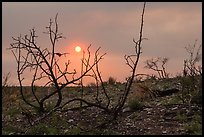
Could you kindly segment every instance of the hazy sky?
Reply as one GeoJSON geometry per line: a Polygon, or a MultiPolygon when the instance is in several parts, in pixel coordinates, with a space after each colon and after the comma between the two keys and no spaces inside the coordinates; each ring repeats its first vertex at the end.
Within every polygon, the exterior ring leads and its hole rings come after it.
{"type": "MultiPolygon", "coordinates": [[[[70,59],[74,68],[79,69],[81,56],[80,52],[77,55],[74,51],[74,47],[77,45],[82,46],[83,49],[92,44],[91,51],[92,52],[100,46],[101,48],[101,53],[107,53],[100,65],[102,75],[105,81],[110,76],[114,77],[119,81],[124,81],[125,77],[130,75],[130,68],[125,64],[124,55],[134,53],[134,44],[132,41],[133,38],[138,39],[141,20],[141,14],[144,3],[136,2],[55,2],[2,2],[2,9],[2,72],[3,75],[11,71],[12,78],[9,82],[17,86],[17,80],[16,71],[17,65],[11,51],[6,50],[12,42],[11,36],[16,37],[20,35],[30,34],[28,29],[35,28],[38,36],[39,44],[44,47],[50,47],[49,38],[42,32],[46,31],[45,27],[48,26],[49,20],[51,17],[53,19],[58,12],[58,19],[59,31],[62,32],[66,39],[62,39],[56,46],[56,51],[65,51],[70,53],[70,59]]],[[[198,44],[202,44],[202,2],[196,2],[148,2],[146,6],[144,21],[144,37],[150,39],[143,42],[141,58],[138,65],[138,73],[151,73],[153,72],[144,68],[144,61],[153,57],[168,57],[169,61],[167,65],[167,70],[172,76],[182,71],[183,61],[187,56],[187,52],[185,51],[184,47],[194,43],[198,39],[198,44]]],[[[24,77],[30,77],[29,75],[24,77]]]]}

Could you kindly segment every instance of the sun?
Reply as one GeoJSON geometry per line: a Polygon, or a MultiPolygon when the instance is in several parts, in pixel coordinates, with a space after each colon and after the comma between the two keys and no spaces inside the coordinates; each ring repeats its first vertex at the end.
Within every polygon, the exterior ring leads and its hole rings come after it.
{"type": "Polygon", "coordinates": [[[80,46],[76,46],[75,49],[76,52],[80,52],[81,51],[81,47],[80,46]]]}

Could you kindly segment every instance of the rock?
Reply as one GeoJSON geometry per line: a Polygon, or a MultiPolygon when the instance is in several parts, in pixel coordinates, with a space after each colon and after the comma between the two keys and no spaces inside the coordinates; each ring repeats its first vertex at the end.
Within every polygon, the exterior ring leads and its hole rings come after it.
{"type": "Polygon", "coordinates": [[[151,119],[150,118],[146,118],[146,119],[143,120],[145,121],[150,121],[151,119]]]}
{"type": "Polygon", "coordinates": [[[74,112],[72,110],[68,110],[68,111],[66,112],[70,114],[74,112]]]}
{"type": "Polygon", "coordinates": [[[126,112],[131,111],[131,108],[129,107],[127,107],[123,109],[122,112],[126,112]]]}
{"type": "Polygon", "coordinates": [[[152,108],[146,108],[142,110],[148,111],[152,110],[152,108]]]}
{"type": "Polygon", "coordinates": [[[126,123],[127,126],[132,124],[130,123],[126,123]]]}
{"type": "Polygon", "coordinates": [[[164,122],[166,120],[162,119],[157,120],[160,122],[164,122]]]}
{"type": "Polygon", "coordinates": [[[19,118],[18,117],[16,121],[19,122],[23,121],[23,120],[19,118]]]}
{"type": "Polygon", "coordinates": [[[160,106],[162,104],[160,102],[156,104],[156,106],[160,106]]]}
{"type": "Polygon", "coordinates": [[[142,127],[140,130],[139,128],[139,131],[143,131],[142,127]]]}
{"type": "Polygon", "coordinates": [[[66,133],[70,130],[67,129],[63,131],[65,132],[63,133],[66,133]]]}
{"type": "Polygon", "coordinates": [[[178,107],[177,106],[171,109],[172,110],[176,110],[178,107]]]}
{"type": "Polygon", "coordinates": [[[160,112],[166,111],[165,110],[165,109],[161,109],[160,112]]]}
{"type": "Polygon", "coordinates": [[[162,134],[167,134],[167,131],[162,131],[162,134]]]}
{"type": "Polygon", "coordinates": [[[7,135],[14,135],[14,132],[11,132],[7,135]]]}
{"type": "Polygon", "coordinates": [[[73,119],[69,119],[68,122],[73,122],[74,120],[73,119]]]}

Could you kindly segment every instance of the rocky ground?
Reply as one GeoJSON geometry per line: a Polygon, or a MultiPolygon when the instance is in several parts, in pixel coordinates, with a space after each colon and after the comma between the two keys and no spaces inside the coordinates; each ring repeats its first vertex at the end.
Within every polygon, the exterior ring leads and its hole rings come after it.
{"type": "MultiPolygon", "coordinates": [[[[140,102],[142,105],[138,108],[131,108],[127,101],[122,113],[118,117],[118,119],[102,126],[101,124],[107,121],[111,116],[110,115],[95,107],[91,107],[84,109],[79,110],[57,111],[52,113],[33,125],[32,121],[44,116],[34,113],[30,116],[31,123],[29,123],[28,117],[22,114],[22,110],[20,106],[23,104],[22,101],[18,100],[19,95],[12,94],[9,96],[3,98],[2,111],[2,134],[5,135],[61,135],[128,135],[202,135],[202,105],[194,103],[184,103],[178,99],[178,93],[174,93],[168,95],[157,97],[153,99],[147,100],[140,102]]],[[[117,92],[120,87],[112,87],[108,90],[115,90],[115,92],[112,92],[114,97],[117,92]]],[[[159,87],[163,90],[167,90],[163,88],[159,87]]],[[[130,94],[131,97],[134,94],[130,94]]],[[[162,84],[166,87],[168,86],[162,84]]],[[[177,87],[173,87],[174,89],[177,87]]]]}
{"type": "Polygon", "coordinates": [[[40,122],[32,126],[30,126],[25,116],[19,114],[19,115],[15,117],[7,116],[3,115],[2,125],[3,134],[70,134],[99,134],[134,135],[180,135],[197,134],[201,134],[201,126],[198,126],[202,124],[201,115],[202,117],[202,107],[197,105],[191,105],[191,106],[184,104],[171,104],[172,96],[165,96],[153,101],[145,102],[143,107],[139,110],[132,110],[126,107],[123,112],[118,118],[118,119],[104,126],[97,127],[102,123],[109,117],[109,115],[93,107],[89,108],[85,110],[71,111],[57,112],[47,117],[40,122]],[[190,123],[194,123],[197,128],[193,129],[190,129],[190,123]]]}
{"type": "MultiPolygon", "coordinates": [[[[155,101],[146,103],[141,110],[133,110],[129,109],[121,114],[117,120],[105,126],[91,130],[94,124],[96,128],[97,124],[95,123],[99,123],[105,119],[104,117],[102,118],[99,116],[100,114],[93,111],[89,113],[84,111],[84,113],[78,113],[70,112],[72,117],[69,117],[69,121],[76,125],[80,123],[82,128],[80,130],[82,134],[87,134],[91,132],[97,134],[111,134],[134,135],[164,135],[162,134],[169,135],[183,135],[192,134],[187,127],[189,122],[190,123],[197,120],[201,125],[202,108],[196,105],[189,106],[184,104],[168,104],[167,100],[172,98],[170,97],[163,97],[162,99],[155,101]],[[164,105],[161,100],[165,100],[167,103],[164,105]],[[98,117],[94,121],[90,120],[94,117],[98,117]],[[89,128],[89,132],[85,131],[89,128]]],[[[195,129],[194,133],[195,132],[199,131],[201,129],[195,129]]]]}

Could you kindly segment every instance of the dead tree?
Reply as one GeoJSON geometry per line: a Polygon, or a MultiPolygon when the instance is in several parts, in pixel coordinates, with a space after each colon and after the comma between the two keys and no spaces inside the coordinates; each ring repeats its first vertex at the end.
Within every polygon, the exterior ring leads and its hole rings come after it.
{"type": "Polygon", "coordinates": [[[202,75],[202,69],[201,69],[202,67],[196,64],[201,60],[202,56],[202,54],[200,53],[202,45],[201,44],[197,47],[197,39],[193,45],[190,45],[186,47],[185,48],[189,55],[189,59],[185,59],[184,62],[184,70],[187,74],[185,75],[193,76],[198,75],[202,75]],[[197,48],[197,50],[195,49],[197,48]]]}
{"type": "Polygon", "coordinates": [[[154,59],[153,58],[145,61],[145,68],[153,70],[157,72],[160,79],[167,78],[168,78],[168,72],[167,74],[166,69],[164,65],[168,62],[168,58],[164,57],[165,58],[158,57],[154,59]]]}
{"type": "MultiPolygon", "coordinates": [[[[15,41],[11,45],[11,50],[16,60],[17,64],[17,71],[18,79],[20,86],[20,92],[23,100],[27,104],[35,108],[41,112],[46,111],[45,106],[45,101],[56,95],[57,95],[57,100],[53,109],[54,110],[63,108],[67,105],[72,102],[80,102],[80,107],[83,107],[81,103],[86,104],[86,107],[96,107],[105,111],[109,113],[113,114],[113,119],[116,119],[118,115],[121,111],[126,101],[130,91],[133,82],[136,75],[136,70],[139,60],[141,52],[141,48],[142,40],[145,40],[142,35],[143,32],[144,16],[146,2],[144,2],[141,21],[139,36],[138,42],[133,39],[135,46],[135,53],[132,55],[125,55],[124,57],[127,64],[131,69],[131,76],[127,80],[123,94],[119,98],[117,104],[111,108],[109,108],[110,104],[110,99],[103,84],[101,73],[99,69],[99,62],[102,60],[106,53],[104,54],[99,54],[100,47],[96,50],[93,59],[93,63],[91,63],[90,45],[87,49],[88,57],[85,57],[84,52],[81,62],[81,72],[80,76],[76,77],[76,70],[70,71],[69,69],[70,61],[64,62],[64,70],[59,63],[60,59],[69,53],[56,53],[55,49],[57,41],[62,38],[62,33],[58,32],[57,14],[54,21],[54,23],[50,18],[50,22],[45,33],[48,34],[51,45],[51,51],[47,48],[43,49],[37,44],[36,40],[37,36],[35,30],[35,29],[30,30],[30,35],[21,36],[12,39],[15,41]],[[95,78],[96,82],[101,83],[101,89],[99,92],[99,86],[97,86],[97,91],[96,102],[92,102],[88,101],[83,98],[83,92],[84,88],[83,83],[83,77],[91,77],[95,78]],[[79,97],[73,98],[62,104],[62,89],[71,84],[76,84],[81,86],[81,96],[79,97]],[[27,69],[34,74],[31,81],[31,92],[36,102],[33,102],[24,96],[23,83],[24,79],[23,75],[27,69]],[[45,87],[52,84],[55,90],[41,98],[36,94],[36,90],[35,85],[40,81],[46,81],[46,83],[42,86],[45,87]],[[105,101],[99,100],[98,96],[103,93],[107,100],[105,101]]],[[[50,111],[46,114],[49,115],[50,111]]]]}
{"type": "Polygon", "coordinates": [[[133,37],[133,41],[135,45],[135,53],[132,55],[125,55],[124,57],[126,61],[126,63],[131,69],[132,74],[131,75],[127,80],[124,91],[125,92],[121,95],[123,96],[120,96],[117,104],[113,109],[114,116],[113,119],[116,119],[118,115],[121,111],[127,99],[129,93],[131,89],[132,84],[134,80],[134,78],[136,74],[136,69],[139,61],[140,55],[142,52],[141,53],[141,48],[142,40],[146,39],[147,38],[143,38],[143,29],[144,21],[144,17],[146,2],[144,2],[142,14],[141,23],[140,27],[139,40],[137,41],[136,42],[134,38],[133,37]]]}
{"type": "Polygon", "coordinates": [[[196,85],[198,84],[196,81],[196,76],[202,76],[202,66],[196,64],[201,60],[202,56],[202,53],[200,53],[201,49],[201,43],[198,47],[197,44],[197,39],[193,45],[188,45],[190,46],[186,47],[185,48],[189,55],[189,58],[184,60],[184,71],[183,69],[184,76],[189,76],[191,80],[192,84],[192,88],[194,88],[191,90],[196,89],[196,85]]]}
{"type": "Polygon", "coordinates": [[[6,92],[6,88],[10,86],[10,85],[9,81],[11,77],[11,73],[9,71],[6,75],[5,73],[2,80],[2,98],[4,98],[6,94],[9,94],[7,93],[6,92]]]}
{"type": "Polygon", "coordinates": [[[184,60],[183,75],[183,76],[181,80],[181,87],[182,92],[180,93],[178,97],[182,100],[183,103],[188,103],[188,108],[190,113],[192,104],[196,99],[196,102],[200,102],[200,101],[202,97],[202,66],[198,65],[199,61],[202,59],[202,55],[201,51],[202,45],[197,45],[197,39],[193,45],[189,45],[186,47],[185,48],[188,54],[189,55],[187,59],[184,60]]]}
{"type": "MultiPolygon", "coordinates": [[[[21,35],[16,38],[12,37],[14,42],[10,44],[11,46],[9,49],[11,50],[16,60],[17,64],[17,72],[21,95],[24,102],[32,107],[36,108],[40,112],[45,112],[45,101],[56,95],[57,95],[57,100],[55,104],[54,108],[60,107],[62,100],[62,89],[71,84],[75,84],[84,77],[90,75],[88,74],[96,64],[98,64],[105,54],[100,55],[98,52],[100,48],[95,52],[94,62],[92,63],[89,62],[89,56],[88,59],[85,59],[87,63],[83,62],[86,66],[86,70],[82,72],[80,76],[76,77],[75,74],[77,73],[75,69],[73,71],[69,70],[70,61],[65,62],[63,68],[61,63],[59,65],[59,61],[62,57],[66,57],[67,53],[56,53],[55,50],[57,41],[64,37],[61,35],[63,34],[58,32],[57,14],[54,21],[50,18],[49,26],[45,28],[48,30],[44,34],[48,34],[51,45],[51,51],[47,48],[42,49],[36,41],[37,36],[34,28],[30,30],[30,34],[23,37],[21,35]],[[27,71],[33,75],[30,86],[31,88],[31,92],[35,100],[35,103],[25,97],[24,88],[23,90],[24,83],[23,83],[25,79],[24,75],[27,71]],[[38,82],[42,82],[47,81],[42,86],[45,87],[52,84],[55,90],[41,98],[36,94],[36,90],[35,86],[38,82]]],[[[88,52],[88,53],[90,57],[90,52],[88,52]]]]}
{"type": "Polygon", "coordinates": [[[2,87],[2,92],[4,88],[9,86],[9,80],[11,77],[11,73],[9,72],[3,76],[2,87]]]}
{"type": "MultiPolygon", "coordinates": [[[[60,107],[62,108],[68,104],[72,102],[78,101],[81,102],[85,103],[87,106],[85,107],[93,107],[91,106],[97,107],[111,114],[113,114],[113,119],[112,118],[103,124],[107,123],[113,120],[114,119],[116,119],[118,115],[121,111],[126,101],[131,88],[131,86],[134,80],[135,75],[136,77],[136,72],[137,64],[138,64],[141,52],[141,48],[142,40],[144,40],[147,38],[143,38],[142,35],[143,31],[144,15],[145,7],[146,3],[144,3],[144,5],[142,13],[142,19],[140,29],[139,38],[138,42],[137,40],[136,42],[134,38],[133,41],[135,44],[135,54],[133,55],[125,55],[124,57],[126,61],[127,64],[131,69],[132,74],[131,75],[128,79],[125,86],[124,93],[120,96],[118,101],[116,105],[109,109],[110,99],[103,84],[102,78],[100,73],[98,64],[95,65],[96,69],[92,68],[93,75],[88,75],[95,78],[96,84],[96,92],[97,90],[96,102],[90,102],[84,99],[80,98],[75,98],[68,101],[60,107]],[[102,87],[102,91],[105,95],[107,99],[107,103],[106,105],[102,105],[100,100],[98,100],[99,90],[99,86],[97,86],[99,81],[100,81],[102,87]]],[[[82,59],[82,62],[85,67],[89,66],[89,61],[90,57],[86,58],[88,59],[82,59]]],[[[95,58],[98,59],[98,49],[95,53],[95,58]]],[[[84,68],[83,66],[82,68],[84,68]]],[[[83,88],[83,85],[82,86],[83,88]]]]}

